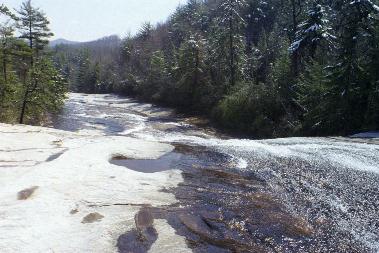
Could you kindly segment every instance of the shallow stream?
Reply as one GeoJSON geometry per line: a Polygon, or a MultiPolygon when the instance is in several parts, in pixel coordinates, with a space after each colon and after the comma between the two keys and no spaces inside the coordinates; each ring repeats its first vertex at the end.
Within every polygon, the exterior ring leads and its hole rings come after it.
{"type": "Polygon", "coordinates": [[[144,206],[136,217],[136,231],[126,231],[118,240],[119,252],[147,252],[158,236],[153,226],[153,219],[166,219],[178,234],[185,237],[189,246],[195,252],[379,252],[379,146],[377,142],[342,138],[292,138],[260,141],[234,138],[219,134],[213,128],[191,124],[197,120],[176,115],[173,111],[113,95],[95,95],[71,94],[62,113],[54,119],[54,128],[72,131],[99,131],[107,135],[119,135],[172,144],[176,149],[157,160],[131,160],[126,157],[114,157],[110,163],[144,173],[153,173],[177,168],[183,172],[184,181],[176,189],[162,189],[174,193],[179,203],[159,209],[153,206],[144,206]]]}

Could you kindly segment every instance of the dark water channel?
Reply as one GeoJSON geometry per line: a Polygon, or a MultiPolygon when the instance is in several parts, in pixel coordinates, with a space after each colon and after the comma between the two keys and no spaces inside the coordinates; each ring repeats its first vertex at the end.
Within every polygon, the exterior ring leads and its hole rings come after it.
{"type": "Polygon", "coordinates": [[[322,138],[299,138],[259,141],[234,139],[219,135],[210,129],[197,127],[166,109],[138,103],[131,100],[110,95],[90,95],[72,94],[66,105],[65,110],[54,122],[56,128],[72,131],[100,131],[109,135],[123,135],[142,139],[169,143],[175,146],[175,150],[155,160],[132,160],[125,157],[114,157],[110,163],[145,173],[153,173],[173,169],[182,170],[184,181],[176,188],[162,190],[175,194],[178,204],[162,208],[144,205],[136,216],[136,229],[125,233],[119,238],[117,246],[120,252],[147,252],[159,236],[153,225],[154,219],[166,219],[178,234],[185,237],[190,248],[195,252],[361,252],[379,252],[379,146],[375,144],[357,143],[350,140],[338,140],[322,138]]]}

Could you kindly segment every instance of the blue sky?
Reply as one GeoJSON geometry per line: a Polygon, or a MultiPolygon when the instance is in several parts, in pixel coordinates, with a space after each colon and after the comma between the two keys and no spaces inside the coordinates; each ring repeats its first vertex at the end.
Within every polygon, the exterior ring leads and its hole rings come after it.
{"type": "MultiPolygon", "coordinates": [[[[59,38],[63,38],[76,41],[87,41],[96,39],[104,36],[116,34],[124,37],[129,32],[134,34],[143,22],[148,21],[155,23],[165,21],[169,15],[173,13],[178,5],[185,3],[186,0],[32,0],[33,5],[41,8],[47,15],[51,23],[50,27],[55,34],[54,39],[59,38]]],[[[10,8],[18,8],[23,1],[21,0],[3,0],[2,2],[10,8]]]]}

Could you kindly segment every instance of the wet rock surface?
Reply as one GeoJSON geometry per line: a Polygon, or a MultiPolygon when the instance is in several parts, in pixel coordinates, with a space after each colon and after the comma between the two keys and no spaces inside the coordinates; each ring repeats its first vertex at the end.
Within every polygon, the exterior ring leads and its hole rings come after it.
{"type": "MultiPolygon", "coordinates": [[[[176,145],[175,153],[181,153],[181,159],[171,161],[170,167],[183,170],[184,181],[179,187],[168,191],[174,193],[179,203],[164,208],[144,207],[136,216],[136,229],[120,236],[118,246],[121,252],[147,252],[152,243],[156,240],[153,225],[153,219],[166,219],[171,226],[175,228],[178,234],[186,238],[189,246],[196,252],[340,252],[371,252],[363,245],[359,245],[347,234],[341,234],[333,228],[328,217],[314,219],[291,212],[285,204],[274,193],[269,191],[270,187],[264,179],[252,172],[242,172],[230,166],[229,160],[227,156],[208,150],[203,147],[195,147],[180,145],[176,145]],[[340,236],[338,240],[333,239],[335,235],[340,236]]],[[[154,160],[151,160],[151,166],[154,167],[154,160]]]]}
{"type": "Polygon", "coordinates": [[[266,182],[250,172],[244,173],[227,166],[225,156],[196,147],[186,148],[187,153],[178,166],[183,170],[184,182],[176,189],[172,189],[179,201],[177,205],[163,209],[155,209],[156,218],[165,218],[177,231],[179,235],[185,236],[191,248],[196,252],[329,252],[333,249],[337,252],[364,252],[365,249],[358,246],[349,239],[339,241],[324,237],[330,233],[329,227],[290,212],[280,199],[276,198],[273,193],[268,191],[269,187],[266,182]],[[188,150],[192,148],[192,154],[188,150]]]}
{"type": "Polygon", "coordinates": [[[370,253],[379,251],[379,196],[378,192],[379,180],[379,147],[376,140],[354,140],[343,138],[299,138],[259,141],[235,139],[220,135],[212,129],[194,126],[195,119],[178,118],[165,109],[132,102],[127,99],[114,96],[98,97],[90,99],[78,96],[68,103],[66,112],[57,122],[55,126],[64,130],[99,129],[108,135],[122,135],[154,141],[170,143],[176,147],[173,152],[157,160],[129,160],[125,157],[116,157],[111,162],[117,165],[144,173],[155,173],[166,170],[177,169],[182,171],[184,181],[176,188],[161,190],[175,194],[178,201],[176,205],[161,207],[141,207],[140,213],[136,217],[136,228],[120,236],[117,245],[121,252],[147,252],[158,238],[156,230],[150,222],[155,219],[166,219],[178,234],[184,236],[194,252],[315,252],[370,253]]]}

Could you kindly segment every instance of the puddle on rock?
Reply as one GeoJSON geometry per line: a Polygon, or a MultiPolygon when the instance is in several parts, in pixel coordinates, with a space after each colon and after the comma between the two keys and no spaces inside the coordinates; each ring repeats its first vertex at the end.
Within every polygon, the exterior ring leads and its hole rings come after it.
{"type": "Polygon", "coordinates": [[[125,157],[119,156],[114,157],[110,161],[110,163],[118,166],[122,166],[132,170],[144,173],[153,173],[160,172],[168,170],[173,169],[178,162],[182,159],[182,154],[173,151],[157,159],[129,159],[125,157]]]}
{"type": "Polygon", "coordinates": [[[191,154],[184,152],[183,147],[178,145],[175,150],[169,153],[164,155],[157,159],[130,159],[126,157],[120,156],[116,156],[111,159],[110,163],[114,165],[125,167],[132,170],[144,173],[153,173],[160,172],[173,169],[177,169],[183,163],[188,163],[195,162],[195,158],[191,154]]]}

